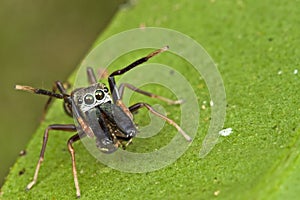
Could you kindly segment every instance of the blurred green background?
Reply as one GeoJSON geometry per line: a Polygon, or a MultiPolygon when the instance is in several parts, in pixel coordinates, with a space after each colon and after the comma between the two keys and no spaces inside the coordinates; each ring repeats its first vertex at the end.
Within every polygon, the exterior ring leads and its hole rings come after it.
{"type": "Polygon", "coordinates": [[[8,0],[0,0],[0,65],[1,109],[0,156],[0,188],[11,166],[18,156],[20,151],[26,148],[26,145],[39,123],[42,113],[43,107],[47,98],[13,90],[15,84],[24,84],[42,88],[52,88],[53,81],[60,80],[66,80],[68,76],[74,69],[85,55],[98,35],[110,21],[120,5],[126,0],[115,0],[111,1],[103,0],[73,1],[62,0],[60,1],[48,1],[30,0],[26,1],[8,0]]]}

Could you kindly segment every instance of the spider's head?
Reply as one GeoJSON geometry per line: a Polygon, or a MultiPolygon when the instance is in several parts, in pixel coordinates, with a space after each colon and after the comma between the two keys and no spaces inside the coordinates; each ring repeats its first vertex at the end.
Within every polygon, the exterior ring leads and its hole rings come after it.
{"type": "Polygon", "coordinates": [[[97,83],[90,86],[84,88],[80,88],[73,91],[71,95],[74,101],[77,106],[83,113],[91,109],[104,103],[112,102],[109,92],[108,88],[103,84],[101,83],[97,83]]]}

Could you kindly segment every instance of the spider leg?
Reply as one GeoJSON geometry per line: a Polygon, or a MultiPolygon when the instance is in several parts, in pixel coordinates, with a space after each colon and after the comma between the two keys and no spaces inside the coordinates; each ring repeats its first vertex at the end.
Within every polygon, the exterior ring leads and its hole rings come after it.
{"type": "Polygon", "coordinates": [[[71,155],[72,163],[72,169],[74,181],[75,186],[76,190],[76,195],[78,199],[80,196],[80,190],[77,174],[75,158],[75,151],[72,144],[77,141],[80,140],[81,135],[80,134],[76,134],[74,135],[69,139],[67,143],[68,149],[71,155]]]}
{"type": "Polygon", "coordinates": [[[21,90],[33,93],[35,94],[44,95],[57,98],[62,99],[64,98],[64,95],[62,94],[57,93],[47,90],[42,89],[34,88],[30,86],[16,85],[15,84],[15,89],[17,90],[21,90]]]}
{"type": "Polygon", "coordinates": [[[97,83],[97,79],[95,74],[93,68],[89,67],[87,67],[87,73],[88,81],[90,85],[97,83]]]}
{"type": "Polygon", "coordinates": [[[40,168],[41,165],[44,159],[44,155],[48,139],[50,129],[51,130],[58,130],[72,132],[76,132],[77,130],[75,125],[73,124],[52,124],[54,125],[49,125],[46,129],[44,133],[42,148],[40,152],[40,156],[37,164],[33,179],[27,186],[26,189],[29,190],[30,190],[37,181],[38,175],[40,168]]]}
{"type": "Polygon", "coordinates": [[[119,70],[114,71],[114,72],[109,75],[108,79],[110,90],[112,94],[113,101],[116,102],[116,101],[121,99],[116,85],[115,78],[114,76],[122,75],[123,74],[137,66],[147,61],[154,56],[167,50],[168,48],[168,46],[166,46],[151,53],[146,56],[141,58],[137,60],[125,67],[119,70]]]}
{"type": "Polygon", "coordinates": [[[15,88],[17,90],[21,90],[36,94],[49,96],[49,98],[46,103],[44,107],[43,115],[42,116],[42,120],[43,120],[51,102],[52,102],[53,98],[64,99],[64,109],[66,113],[70,116],[72,116],[72,111],[70,103],[68,100],[69,95],[66,92],[65,84],[59,81],[56,81],[53,87],[52,91],[36,88],[30,87],[32,86],[16,85],[15,88]],[[56,93],[56,92],[58,89],[60,93],[56,93]]]}
{"type": "MultiPolygon", "coordinates": [[[[53,86],[52,91],[53,93],[56,93],[57,90],[61,91],[59,92],[67,97],[66,88],[67,90],[70,86],[70,84],[65,82],[63,83],[59,81],[56,81],[53,86]]],[[[41,121],[43,121],[51,103],[53,100],[53,98],[54,97],[50,96],[44,107],[43,113],[41,121]]],[[[67,114],[72,117],[72,111],[69,106],[69,104],[70,103],[66,102],[64,104],[64,109],[67,114]]]]}
{"type": "Polygon", "coordinates": [[[180,99],[181,100],[174,100],[161,96],[145,91],[138,88],[128,83],[121,83],[119,87],[119,94],[121,99],[122,99],[125,88],[127,88],[133,91],[147,96],[151,98],[155,98],[163,101],[169,104],[182,104],[184,101],[180,99]]]}
{"type": "Polygon", "coordinates": [[[129,107],[130,112],[134,112],[141,108],[145,107],[147,109],[153,114],[159,117],[168,122],[168,123],[176,128],[188,142],[192,141],[192,138],[184,132],[180,126],[172,120],[167,117],[164,115],[158,112],[148,104],[147,103],[139,102],[141,103],[137,103],[129,107]]]}

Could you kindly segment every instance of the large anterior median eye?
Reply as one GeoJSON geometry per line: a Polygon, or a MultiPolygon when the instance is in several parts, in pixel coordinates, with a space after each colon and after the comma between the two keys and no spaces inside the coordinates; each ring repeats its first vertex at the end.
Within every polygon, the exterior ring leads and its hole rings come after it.
{"type": "Polygon", "coordinates": [[[87,94],[84,98],[84,100],[85,104],[90,105],[94,103],[94,99],[93,95],[89,94],[87,94]]]}
{"type": "Polygon", "coordinates": [[[96,99],[98,100],[102,100],[104,97],[104,92],[101,90],[96,90],[95,95],[96,99]]]}

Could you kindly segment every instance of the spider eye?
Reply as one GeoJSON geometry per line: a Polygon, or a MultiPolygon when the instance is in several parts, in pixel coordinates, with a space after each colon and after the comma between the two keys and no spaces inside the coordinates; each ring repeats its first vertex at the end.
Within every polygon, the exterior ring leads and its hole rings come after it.
{"type": "Polygon", "coordinates": [[[89,94],[87,94],[84,98],[84,100],[85,104],[90,105],[94,103],[94,99],[93,95],[89,94]]]}
{"type": "Polygon", "coordinates": [[[104,87],[104,92],[107,93],[108,92],[108,88],[106,87],[104,87]]]}
{"type": "Polygon", "coordinates": [[[96,90],[95,95],[96,99],[98,100],[102,100],[104,97],[104,92],[101,90],[96,90]]]}

